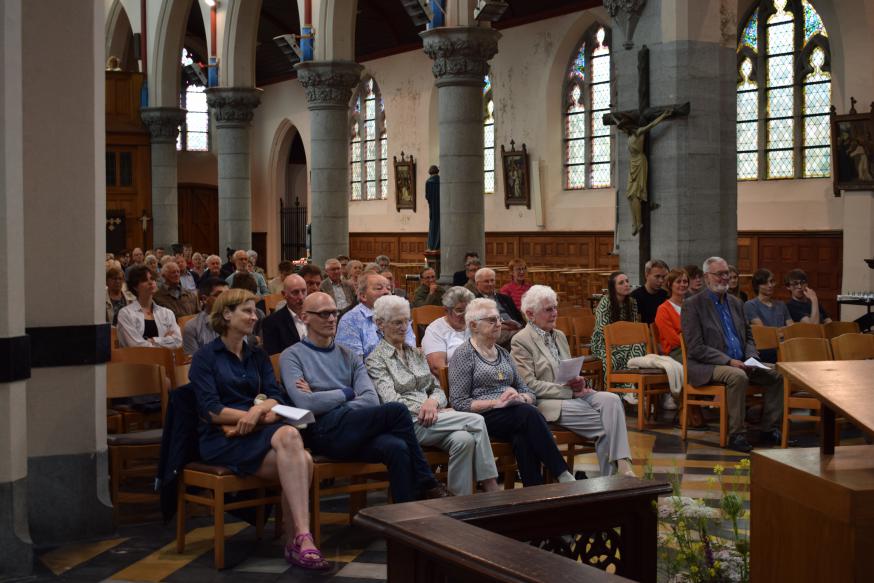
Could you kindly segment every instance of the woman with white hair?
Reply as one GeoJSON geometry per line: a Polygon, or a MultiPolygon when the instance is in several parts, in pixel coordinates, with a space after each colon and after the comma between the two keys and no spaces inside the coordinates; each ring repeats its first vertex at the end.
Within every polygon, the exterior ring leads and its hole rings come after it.
{"type": "Polygon", "coordinates": [[[481,482],[485,491],[498,490],[496,479],[498,474],[484,418],[478,414],[448,410],[446,397],[437,380],[431,372],[423,355],[415,348],[405,343],[406,332],[410,322],[410,309],[407,301],[397,296],[388,295],[376,299],[373,310],[374,321],[384,336],[365,361],[368,371],[382,403],[398,402],[406,406],[414,418],[414,430],[420,445],[433,446],[449,452],[448,485],[453,495],[468,495],[473,493],[473,480],[481,482]]]}
{"type": "Polygon", "coordinates": [[[470,339],[457,348],[449,362],[450,401],[455,410],[482,414],[489,434],[498,439],[511,442],[524,486],[543,484],[541,463],[561,482],[574,481],[543,417],[534,405],[537,399],[518,372],[509,353],[496,343],[501,327],[501,320],[495,301],[480,297],[469,302],[465,315],[465,321],[470,331],[470,339]]]}
{"type": "Polygon", "coordinates": [[[527,319],[527,326],[515,336],[511,343],[511,354],[524,381],[537,395],[539,409],[548,422],[553,422],[585,438],[595,441],[601,475],[610,475],[618,471],[627,475],[633,475],[624,413],[620,398],[614,393],[596,391],[587,386],[585,379],[579,375],[563,384],[555,382],[560,362],[571,358],[568,342],[563,332],[555,327],[558,314],[556,293],[548,286],[534,285],[521,297],[521,308],[527,319]]]}
{"type": "Polygon", "coordinates": [[[442,302],[446,315],[433,321],[427,326],[422,341],[422,350],[433,374],[438,375],[440,370],[446,367],[456,348],[464,343],[470,337],[465,322],[465,312],[468,304],[475,299],[474,293],[462,286],[454,286],[445,292],[442,298],[442,302]]]}

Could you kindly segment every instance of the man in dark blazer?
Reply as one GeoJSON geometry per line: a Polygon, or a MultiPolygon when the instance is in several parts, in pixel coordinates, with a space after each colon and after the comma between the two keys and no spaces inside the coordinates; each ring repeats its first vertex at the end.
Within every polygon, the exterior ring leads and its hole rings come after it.
{"type": "Polygon", "coordinates": [[[306,326],[301,317],[303,306],[303,302],[307,294],[306,281],[296,273],[286,277],[283,283],[282,293],[286,302],[285,306],[278,309],[272,314],[263,320],[261,330],[264,349],[271,355],[279,353],[288,347],[300,341],[306,334],[306,326]]]}
{"type": "Polygon", "coordinates": [[[783,378],[775,370],[748,366],[744,364],[747,359],[758,356],[749,324],[745,318],[740,300],[727,292],[729,281],[729,269],[726,260],[713,256],[704,263],[705,289],[684,301],[681,316],[681,326],[687,349],[688,380],[694,387],[714,383],[726,384],[729,432],[729,448],[746,453],[752,449],[745,435],[746,393],[751,382],[761,387],[764,395],[764,404],[760,426],[762,444],[779,444],[781,435],[779,430],[783,405],[783,378]]]}
{"type": "Polygon", "coordinates": [[[511,297],[496,291],[496,274],[491,268],[481,268],[476,273],[474,277],[476,288],[475,294],[477,298],[486,298],[495,301],[502,321],[501,332],[497,343],[508,350],[510,349],[510,342],[515,334],[523,328],[526,320],[516,306],[511,297]]]}

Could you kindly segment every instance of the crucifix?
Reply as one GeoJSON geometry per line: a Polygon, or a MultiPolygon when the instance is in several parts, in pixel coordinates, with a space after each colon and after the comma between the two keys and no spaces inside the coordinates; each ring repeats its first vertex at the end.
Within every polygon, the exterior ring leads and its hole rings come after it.
{"type": "MultiPolygon", "coordinates": [[[[632,234],[638,237],[640,269],[641,277],[644,272],[643,264],[650,259],[651,237],[650,212],[659,206],[652,201],[648,186],[649,178],[648,165],[649,145],[646,139],[646,134],[663,121],[670,118],[688,116],[690,109],[690,102],[658,107],[650,107],[649,80],[649,49],[644,45],[638,53],[638,110],[610,112],[603,116],[603,125],[614,125],[627,136],[629,156],[629,170],[625,194],[629,201],[633,223],[632,234]]],[[[618,231],[619,227],[617,214],[616,232],[618,241],[618,231]]]]}

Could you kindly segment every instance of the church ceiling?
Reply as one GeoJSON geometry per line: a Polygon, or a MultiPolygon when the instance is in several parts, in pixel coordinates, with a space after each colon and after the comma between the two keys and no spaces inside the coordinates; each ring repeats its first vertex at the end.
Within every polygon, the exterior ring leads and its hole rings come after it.
{"type": "MultiPolygon", "coordinates": [[[[400,0],[358,0],[358,9],[356,29],[356,59],[360,62],[405,51],[421,49],[422,44],[418,35],[425,27],[415,27],[402,6],[400,0]]],[[[288,79],[294,76],[287,58],[283,55],[272,39],[280,34],[299,33],[300,27],[297,3],[289,0],[263,0],[258,35],[258,44],[256,52],[256,83],[260,86],[288,79]]],[[[601,5],[601,0],[509,0],[510,5],[496,28],[501,29],[601,5]]]]}

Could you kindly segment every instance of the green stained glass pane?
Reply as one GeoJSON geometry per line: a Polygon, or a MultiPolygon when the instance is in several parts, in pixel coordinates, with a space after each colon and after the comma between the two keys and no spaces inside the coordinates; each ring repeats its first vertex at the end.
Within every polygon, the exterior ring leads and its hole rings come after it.
{"type": "Polygon", "coordinates": [[[484,138],[484,148],[494,148],[494,126],[490,124],[491,125],[484,126],[483,130],[484,138]]]}
{"type": "Polygon", "coordinates": [[[604,55],[602,56],[597,56],[592,58],[592,76],[591,81],[594,83],[599,83],[609,81],[610,77],[610,62],[609,55],[604,55]]]}
{"type": "Polygon", "coordinates": [[[594,188],[601,188],[610,186],[610,165],[608,161],[607,163],[592,164],[591,175],[591,186],[594,188]]]}
{"type": "Polygon", "coordinates": [[[352,182],[360,182],[362,175],[362,170],[360,162],[352,164],[352,182]]]}
{"type": "Polygon", "coordinates": [[[376,176],[376,161],[368,161],[364,163],[365,175],[365,180],[370,181],[375,180],[376,176]]]}
{"type": "Polygon", "coordinates": [[[494,193],[494,171],[489,171],[484,174],[484,192],[490,194],[494,193]]]}
{"type": "Polygon", "coordinates": [[[768,117],[778,117],[791,116],[793,112],[793,100],[794,88],[790,87],[772,89],[768,91],[768,117]]]}
{"type": "Polygon", "coordinates": [[[360,182],[352,182],[352,194],[351,196],[352,200],[362,200],[362,191],[360,182]]]}
{"type": "Polygon", "coordinates": [[[758,152],[741,152],[737,154],[737,176],[738,180],[755,180],[758,176],[758,152]]]}
{"type": "Polygon", "coordinates": [[[822,147],[820,148],[811,148],[804,151],[804,178],[821,177],[826,177],[830,176],[830,147],[822,147]]]}
{"type": "Polygon", "coordinates": [[[792,85],[794,79],[793,66],[793,54],[778,56],[769,58],[767,62],[768,87],[792,85]]]}
{"type": "Polygon", "coordinates": [[[367,200],[375,200],[377,197],[376,189],[376,185],[375,181],[369,181],[366,183],[367,195],[367,200]]]}
{"type": "Polygon", "coordinates": [[[792,148],[793,144],[793,119],[788,119],[768,120],[768,148],[792,148]]]}
{"type": "Polygon", "coordinates": [[[494,164],[495,158],[493,149],[484,150],[484,171],[494,171],[494,164]]]}
{"type": "Polygon", "coordinates": [[[610,161],[610,138],[608,137],[592,138],[592,163],[603,162],[605,163],[610,161]]]}
{"type": "Polygon", "coordinates": [[[386,159],[387,157],[387,139],[383,137],[380,141],[380,158],[382,159],[386,159]]]}
{"type": "Polygon", "coordinates": [[[372,139],[376,136],[376,131],[375,120],[366,120],[364,125],[365,135],[364,134],[365,139],[372,139]]]}
{"type": "Polygon", "coordinates": [[[365,148],[366,148],[365,156],[365,160],[370,161],[376,159],[376,145],[374,141],[371,140],[366,142],[365,148]]]}
{"type": "Polygon", "coordinates": [[[603,111],[598,112],[593,112],[592,117],[592,135],[596,137],[599,136],[610,136],[610,126],[605,126],[603,123],[603,111]]]}
{"type": "Polygon", "coordinates": [[[351,153],[351,160],[354,162],[359,162],[361,159],[361,154],[360,141],[356,140],[352,142],[351,153]]]}
{"type": "Polygon", "coordinates": [[[794,43],[794,23],[790,21],[781,24],[769,26],[767,30],[767,42],[768,40],[767,50],[769,55],[792,52],[794,43]]]}
{"type": "Polygon", "coordinates": [[[605,110],[609,109],[610,101],[610,83],[603,83],[592,86],[592,110],[605,110]]]}
{"type": "Polygon", "coordinates": [[[742,43],[755,51],[758,51],[758,10],[755,10],[749,19],[742,35],[742,43]]]}
{"type": "Polygon", "coordinates": [[[387,160],[382,160],[380,163],[380,172],[381,180],[385,180],[388,175],[388,167],[387,160]]]}
{"type": "Polygon", "coordinates": [[[737,93],[737,117],[738,121],[743,121],[754,120],[758,118],[758,93],[755,91],[747,91],[737,93]]]}
{"type": "Polygon", "coordinates": [[[737,147],[738,151],[751,150],[756,150],[758,146],[758,123],[755,121],[752,122],[740,123],[736,123],[737,131],[737,147]]]}
{"type": "Polygon", "coordinates": [[[831,105],[831,92],[829,83],[819,83],[804,86],[804,114],[810,115],[813,114],[823,114],[828,113],[831,105]]]}
{"type": "Polygon", "coordinates": [[[566,189],[581,189],[585,188],[585,165],[579,164],[581,165],[576,165],[568,166],[566,170],[566,189]]]}
{"type": "Polygon", "coordinates": [[[375,119],[375,98],[368,98],[365,103],[365,115],[367,120],[375,119]]]}
{"type": "Polygon", "coordinates": [[[805,44],[813,35],[820,34],[823,36],[828,36],[822,21],[819,15],[812,5],[806,0],[802,1],[804,17],[804,30],[805,44]]]}
{"type": "Polygon", "coordinates": [[[830,145],[830,120],[828,115],[821,115],[804,118],[804,146],[826,146],[830,145]]]}
{"type": "Polygon", "coordinates": [[[586,134],[585,113],[582,111],[576,113],[568,114],[567,118],[566,137],[570,139],[584,138],[586,134]]]}
{"type": "Polygon", "coordinates": [[[568,164],[581,164],[585,162],[585,140],[572,140],[567,142],[566,147],[566,160],[568,164]]]}
{"type": "Polygon", "coordinates": [[[768,178],[790,178],[794,177],[794,158],[792,150],[768,151],[768,178]]]}

